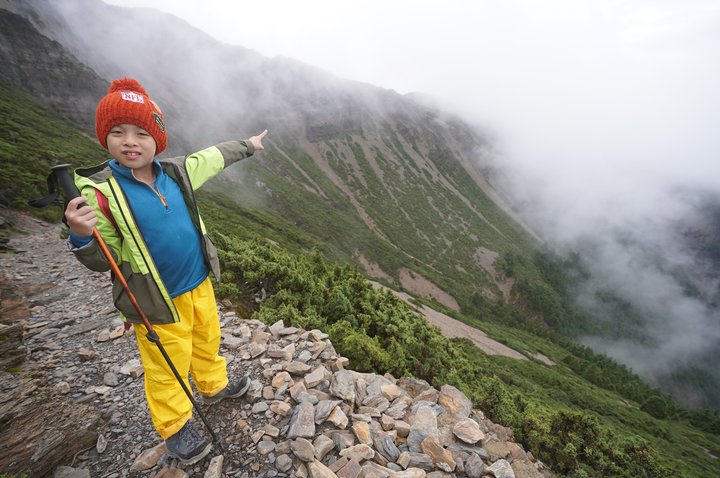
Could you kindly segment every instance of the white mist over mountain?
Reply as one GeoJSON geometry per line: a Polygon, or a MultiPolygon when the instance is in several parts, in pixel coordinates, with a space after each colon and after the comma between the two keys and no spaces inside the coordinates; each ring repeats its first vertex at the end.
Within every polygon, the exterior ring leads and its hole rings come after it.
{"type": "MultiPolygon", "coordinates": [[[[683,191],[720,191],[720,3],[713,1],[618,1],[564,0],[540,2],[525,0],[491,1],[364,0],[299,2],[271,0],[264,2],[206,0],[202,3],[173,0],[109,0],[113,5],[150,7],[176,15],[222,41],[250,48],[268,56],[283,55],[320,67],[336,75],[407,93],[419,91],[434,96],[440,109],[454,110],[496,137],[498,181],[512,195],[527,221],[556,247],[567,251],[591,245],[592,272],[646,312],[652,343],[644,348],[629,342],[607,343],[588,338],[588,342],[648,376],[718,346],[720,326],[716,313],[695,300],[686,298],[682,285],[658,264],[658,256],[668,264],[690,265],[691,259],[678,241],[676,222],[694,212],[695,205],[683,191]]],[[[592,284],[584,298],[592,298],[592,284]]]]}

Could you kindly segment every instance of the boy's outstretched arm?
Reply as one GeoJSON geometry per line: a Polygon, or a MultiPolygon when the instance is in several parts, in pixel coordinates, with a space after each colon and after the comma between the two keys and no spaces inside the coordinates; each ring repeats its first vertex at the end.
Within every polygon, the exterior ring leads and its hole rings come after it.
{"type": "Polygon", "coordinates": [[[200,188],[206,181],[234,163],[251,156],[258,150],[264,150],[262,142],[269,132],[265,130],[260,133],[244,140],[235,140],[227,141],[194,153],[184,158],[179,157],[161,161],[178,162],[187,173],[194,190],[200,188]]]}

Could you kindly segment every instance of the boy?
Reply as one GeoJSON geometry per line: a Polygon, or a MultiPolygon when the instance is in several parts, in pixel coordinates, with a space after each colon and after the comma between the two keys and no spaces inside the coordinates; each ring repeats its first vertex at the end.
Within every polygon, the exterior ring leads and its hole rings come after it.
{"type": "MultiPolygon", "coordinates": [[[[95,167],[75,170],[75,182],[82,195],[68,203],[65,213],[70,230],[69,244],[78,259],[91,270],[108,271],[109,265],[91,233],[95,225],[112,253],[130,288],[153,326],[172,361],[185,381],[189,372],[206,403],[242,396],[250,386],[247,375],[236,381],[228,381],[225,359],[219,355],[220,328],[209,270],[219,281],[220,275],[216,250],[207,236],[195,202],[193,191],[224,168],[261,150],[266,131],[245,141],[228,141],[183,158],[155,159],[168,145],[162,111],[135,79],[123,78],[112,82],[107,94],[99,103],[96,113],[96,134],[101,145],[107,149],[113,159],[95,167]]],[[[145,373],[145,392],[154,426],[165,441],[168,453],[186,464],[195,463],[209,453],[212,443],[198,433],[191,421],[192,405],[157,348],[145,338],[143,326],[136,337],[145,373]]],[[[113,279],[113,302],[128,323],[143,323],[119,283],[113,279]]]]}

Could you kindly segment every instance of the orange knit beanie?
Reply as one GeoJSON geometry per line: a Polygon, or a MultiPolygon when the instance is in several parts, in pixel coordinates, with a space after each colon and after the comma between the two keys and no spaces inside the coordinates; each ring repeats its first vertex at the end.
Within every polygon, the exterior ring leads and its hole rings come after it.
{"type": "Polygon", "coordinates": [[[162,112],[158,106],[149,96],[139,82],[131,78],[123,78],[112,81],[107,94],[100,100],[96,112],[96,135],[101,145],[107,149],[107,137],[112,127],[121,124],[133,124],[144,129],[152,136],[156,143],[156,154],[160,154],[167,146],[167,136],[162,112]]]}

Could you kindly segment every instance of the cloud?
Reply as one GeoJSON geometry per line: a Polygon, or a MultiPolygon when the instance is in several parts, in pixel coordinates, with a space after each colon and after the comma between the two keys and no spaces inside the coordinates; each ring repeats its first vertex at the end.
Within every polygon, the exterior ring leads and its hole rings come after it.
{"type": "Polygon", "coordinates": [[[592,269],[600,283],[589,284],[583,299],[591,298],[593,287],[613,285],[645,312],[648,348],[630,342],[589,340],[598,348],[648,374],[717,344],[718,317],[698,300],[690,299],[670,265],[692,268],[695,258],[678,236],[678,222],[696,213],[697,204],[678,191],[720,190],[720,133],[720,61],[720,3],[713,1],[618,1],[563,0],[543,2],[524,0],[492,1],[307,1],[277,1],[257,2],[206,0],[200,10],[195,2],[163,0],[111,0],[113,4],[151,6],[177,15],[225,42],[244,46],[269,56],[282,55],[315,65],[344,78],[367,82],[403,93],[418,91],[431,94],[443,105],[492,132],[497,141],[493,165],[499,170],[498,183],[515,199],[527,221],[560,250],[592,249],[592,269]]]}

